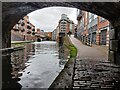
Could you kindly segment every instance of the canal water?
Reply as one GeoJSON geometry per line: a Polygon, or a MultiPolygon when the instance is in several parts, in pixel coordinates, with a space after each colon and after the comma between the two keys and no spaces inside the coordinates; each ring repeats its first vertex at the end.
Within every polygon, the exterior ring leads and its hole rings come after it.
{"type": "Polygon", "coordinates": [[[25,49],[17,51],[11,52],[13,53],[3,55],[2,63],[3,71],[3,81],[2,79],[3,87],[6,88],[12,88],[10,87],[20,88],[17,90],[21,90],[23,88],[25,88],[29,90],[29,88],[49,88],[49,87],[55,79],[59,74],[64,67],[64,66],[67,61],[68,60],[64,58],[64,49],[63,51],[61,47],[59,50],[57,43],[53,41],[44,41],[42,42],[38,42],[30,43],[25,45],[25,49]],[[59,52],[60,50],[61,52],[61,53],[59,52]]]}

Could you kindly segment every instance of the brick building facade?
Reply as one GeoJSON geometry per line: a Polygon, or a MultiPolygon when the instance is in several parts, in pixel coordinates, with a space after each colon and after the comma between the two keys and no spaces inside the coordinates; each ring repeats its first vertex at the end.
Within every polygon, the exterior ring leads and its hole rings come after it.
{"type": "Polygon", "coordinates": [[[18,22],[13,28],[11,31],[11,41],[22,41],[31,40],[35,40],[35,35],[34,37],[35,33],[35,26],[31,23],[29,22],[29,18],[30,17],[26,16],[24,17],[20,20],[18,22]]]}
{"type": "Polygon", "coordinates": [[[109,21],[97,15],[93,14],[89,12],[78,10],[77,11],[77,21],[78,19],[77,28],[77,36],[84,44],[89,45],[95,44],[98,45],[104,45],[109,46],[109,21]]]}

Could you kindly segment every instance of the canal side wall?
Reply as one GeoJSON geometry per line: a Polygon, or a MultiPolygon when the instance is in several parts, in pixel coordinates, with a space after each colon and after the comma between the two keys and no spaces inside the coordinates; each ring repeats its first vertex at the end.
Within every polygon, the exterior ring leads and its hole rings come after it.
{"type": "Polygon", "coordinates": [[[69,56],[67,57],[71,56],[73,57],[70,57],[64,67],[64,68],[56,78],[50,86],[48,90],[55,90],[59,88],[59,89],[72,88],[72,87],[73,83],[72,85],[73,81],[72,83],[73,79],[74,66],[76,59],[77,52],[76,50],[76,54],[72,55],[70,54],[74,54],[70,52],[73,52],[71,48],[68,48],[69,46],[73,45],[70,40],[68,36],[65,36],[63,45],[66,47],[64,47],[67,51],[69,49],[69,56]]]}
{"type": "Polygon", "coordinates": [[[2,54],[7,53],[12,53],[10,52],[21,50],[25,48],[22,46],[18,46],[20,47],[14,47],[1,49],[0,50],[2,53],[2,54]]]}
{"type": "Polygon", "coordinates": [[[73,74],[74,70],[73,66],[74,68],[75,58],[70,58],[66,64],[64,68],[56,78],[53,82],[48,89],[49,90],[63,89],[64,87],[64,89],[67,88],[72,88],[72,85],[73,81],[72,83],[73,79],[73,74]]]}
{"type": "Polygon", "coordinates": [[[24,49],[24,44],[26,43],[30,43],[35,41],[13,41],[11,42],[12,46],[11,44],[12,47],[8,48],[0,49],[1,52],[4,53],[11,53],[11,52],[24,49]]]}

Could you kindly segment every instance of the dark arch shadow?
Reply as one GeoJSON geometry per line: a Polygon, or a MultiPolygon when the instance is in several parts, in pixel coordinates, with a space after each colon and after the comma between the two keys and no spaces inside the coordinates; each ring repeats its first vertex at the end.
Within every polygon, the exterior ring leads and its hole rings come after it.
{"type": "Polygon", "coordinates": [[[17,82],[21,80],[20,78],[15,78],[13,79],[11,74],[12,72],[12,67],[11,60],[11,56],[9,55],[5,55],[7,56],[2,56],[3,60],[2,61],[2,90],[7,90],[11,89],[16,90],[21,90],[22,86],[20,83],[17,82]]]}
{"type": "Polygon", "coordinates": [[[41,42],[41,39],[39,38],[37,38],[37,42],[41,42]]]}

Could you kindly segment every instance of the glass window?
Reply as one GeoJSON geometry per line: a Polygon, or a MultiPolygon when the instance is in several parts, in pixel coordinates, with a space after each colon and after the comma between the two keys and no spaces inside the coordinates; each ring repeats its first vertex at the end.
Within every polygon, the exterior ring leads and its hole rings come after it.
{"type": "Polygon", "coordinates": [[[94,15],[94,19],[97,18],[97,15],[94,15]]]}
{"type": "Polygon", "coordinates": [[[91,17],[91,13],[89,11],[89,20],[91,17]]]}
{"type": "Polygon", "coordinates": [[[24,26],[26,24],[23,22],[22,21],[21,26],[24,26]]]}
{"type": "Polygon", "coordinates": [[[89,19],[89,23],[93,20],[89,19]]]}
{"type": "Polygon", "coordinates": [[[105,18],[101,17],[100,20],[100,22],[105,20],[105,18]]]}
{"type": "Polygon", "coordinates": [[[31,27],[29,26],[27,26],[27,29],[31,29],[31,27]]]}

